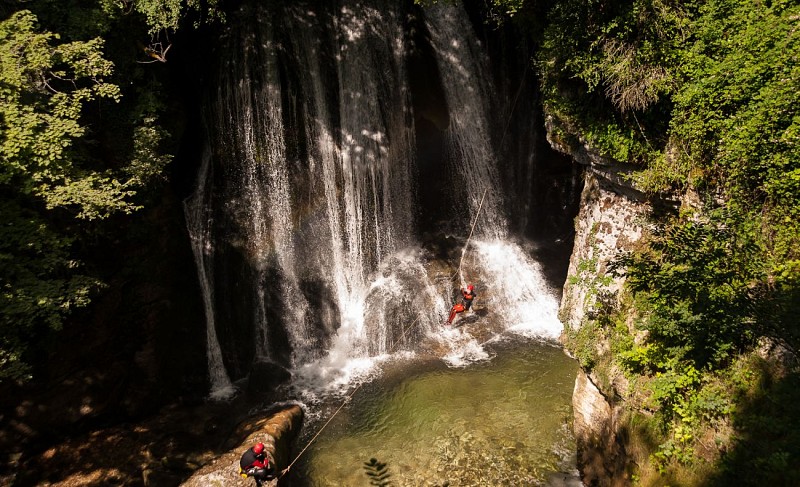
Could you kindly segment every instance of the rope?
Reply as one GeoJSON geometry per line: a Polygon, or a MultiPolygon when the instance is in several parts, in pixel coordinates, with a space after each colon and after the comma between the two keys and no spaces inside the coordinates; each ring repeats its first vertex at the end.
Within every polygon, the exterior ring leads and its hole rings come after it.
{"type": "Polygon", "coordinates": [[[458,275],[460,277],[464,257],[471,238],[473,234],[479,216],[481,211],[482,207],[488,189],[489,188],[485,189],[479,205],[479,207],[474,219],[470,232],[463,248],[457,272],[451,278],[451,280],[458,275]]]}
{"type": "Polygon", "coordinates": [[[526,63],[522,78],[513,103],[510,111],[508,119],[504,128],[502,139],[499,147],[502,149],[513,114],[519,97],[522,91],[529,66],[529,63],[526,63]]]}
{"type": "MultiPolygon", "coordinates": [[[[351,393],[347,395],[342,403],[326,422],[306,444],[304,448],[300,451],[289,465],[283,470],[278,478],[279,479],[283,477],[299,459],[328,425],[351,399],[356,392],[362,387],[363,383],[357,386],[351,393]]],[[[389,349],[388,353],[393,352],[397,345],[404,339],[407,332],[409,330],[421,319],[418,316],[412,323],[405,328],[399,340],[389,349]]]]}

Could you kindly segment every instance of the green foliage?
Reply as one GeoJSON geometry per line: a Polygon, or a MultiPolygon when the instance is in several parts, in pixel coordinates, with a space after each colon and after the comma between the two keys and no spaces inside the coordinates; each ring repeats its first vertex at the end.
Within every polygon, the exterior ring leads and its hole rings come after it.
{"type": "Polygon", "coordinates": [[[155,117],[149,117],[144,120],[142,125],[135,128],[133,139],[134,146],[132,159],[130,165],[124,169],[134,183],[142,185],[163,177],[163,170],[172,159],[170,155],[162,153],[158,149],[162,143],[169,135],[163,128],[157,125],[155,117]]]}
{"type": "Polygon", "coordinates": [[[593,244],[592,257],[585,259],[581,259],[576,267],[575,273],[567,277],[567,283],[572,286],[580,286],[585,294],[583,307],[591,309],[597,305],[602,306],[602,302],[598,304],[598,300],[603,301],[606,297],[608,286],[612,283],[613,279],[610,275],[602,275],[597,272],[598,260],[598,254],[593,244]]]}
{"type": "Polygon", "coordinates": [[[752,234],[741,231],[735,219],[714,216],[706,221],[680,220],[663,229],[657,229],[646,251],[621,258],[617,265],[626,268],[628,286],[633,292],[642,294],[642,313],[646,318],[641,328],[649,331],[651,340],[670,350],[673,356],[690,360],[698,367],[722,365],[734,354],[753,344],[758,333],[753,287],[760,277],[761,269],[757,258],[759,251],[752,234]]]}
{"type": "Polygon", "coordinates": [[[773,365],[755,354],[741,359],[731,367],[725,382],[721,387],[723,396],[732,398],[732,424],[736,429],[735,443],[719,463],[719,469],[707,485],[715,486],[738,485],[749,486],[772,485],[796,485],[800,480],[800,430],[796,427],[800,419],[800,410],[796,407],[800,399],[800,377],[796,372],[784,373],[774,370],[773,365]]]}
{"type": "Polygon", "coordinates": [[[103,40],[97,38],[86,42],[52,43],[59,37],[52,33],[35,31],[36,19],[30,11],[19,11],[0,24],[0,124],[0,156],[4,160],[0,170],[0,184],[16,187],[25,196],[32,196],[42,199],[48,208],[75,207],[79,218],[101,218],[116,210],[129,211],[133,209],[125,199],[132,194],[126,183],[120,182],[109,173],[103,174],[83,169],[76,165],[71,150],[74,141],[85,134],[87,128],[80,123],[81,113],[86,104],[100,98],[118,99],[120,95],[118,86],[102,81],[112,73],[112,64],[102,57],[103,40]]]}
{"type": "Polygon", "coordinates": [[[23,356],[29,342],[41,335],[40,325],[56,330],[61,328],[63,318],[74,309],[88,304],[90,293],[101,285],[99,281],[80,272],[81,264],[70,257],[70,249],[73,239],[59,234],[33,212],[19,207],[14,202],[0,201],[0,216],[2,223],[0,230],[0,378],[25,379],[30,373],[23,356]]]}
{"type": "MultiPolygon", "coordinates": [[[[606,333],[605,329],[613,320],[612,314],[615,307],[615,295],[608,289],[614,278],[609,275],[604,275],[598,272],[599,252],[593,239],[589,244],[591,246],[590,257],[581,259],[578,263],[573,274],[569,275],[567,279],[567,285],[575,287],[579,287],[584,297],[583,303],[575,304],[586,310],[586,316],[581,324],[577,328],[568,327],[565,334],[566,338],[566,346],[579,362],[584,369],[592,371],[600,359],[596,345],[600,337],[606,333]]],[[[597,227],[591,230],[592,235],[597,234],[597,227]]]]}
{"type": "Polygon", "coordinates": [[[364,462],[364,470],[369,479],[370,485],[378,487],[387,487],[391,485],[391,481],[389,479],[391,475],[388,470],[387,464],[380,462],[374,458],[371,458],[369,462],[364,462]]]}
{"type": "MultiPolygon", "coordinates": [[[[486,13],[494,22],[502,22],[504,18],[509,18],[513,17],[525,8],[530,3],[525,0],[492,0],[486,4],[488,10],[486,13]]],[[[456,3],[456,0],[414,0],[414,4],[424,7],[429,7],[441,3],[456,3]]]]}
{"type": "Polygon", "coordinates": [[[220,8],[220,0],[133,0],[131,3],[134,9],[145,18],[151,35],[156,36],[162,33],[175,32],[180,26],[182,19],[191,12],[203,14],[209,21],[224,20],[224,11],[220,8]]]}
{"type": "Polygon", "coordinates": [[[576,359],[584,370],[590,371],[594,368],[598,360],[598,354],[596,345],[601,335],[601,331],[597,323],[593,320],[587,320],[579,326],[575,328],[569,327],[565,330],[566,340],[566,347],[576,359]]]}
{"type": "MultiPolygon", "coordinates": [[[[56,20],[69,34],[64,37],[41,26],[32,11],[18,10],[0,22],[0,209],[4,223],[0,248],[0,283],[3,295],[0,304],[0,378],[26,379],[31,374],[24,354],[49,330],[58,330],[72,310],[88,305],[91,294],[101,287],[100,280],[84,269],[79,252],[96,229],[88,222],[142,209],[143,200],[136,193],[158,184],[171,157],[162,151],[169,134],[157,121],[164,109],[152,82],[141,86],[142,91],[128,100],[125,112],[111,108],[122,100],[123,92],[113,81],[115,64],[106,56],[104,38],[75,39],[80,35],[94,36],[110,28],[114,17],[105,17],[103,7],[88,10],[67,10],[56,20]],[[112,147],[102,147],[100,137],[114,142],[112,147]]],[[[61,6],[45,0],[28,4],[33,7],[61,6]]]]}
{"type": "MultiPolygon", "coordinates": [[[[745,399],[740,391],[753,388],[753,373],[737,372],[736,364],[742,354],[752,350],[758,338],[767,335],[791,342],[789,334],[797,315],[789,316],[789,309],[796,310],[797,304],[775,307],[776,303],[786,304],[796,296],[796,287],[788,294],[768,277],[771,265],[759,243],[761,235],[759,222],[750,221],[733,211],[714,211],[703,217],[680,216],[658,225],[642,250],[622,257],[612,267],[618,272],[625,271],[627,289],[634,294],[633,307],[637,316],[636,329],[645,331],[644,339],[637,342],[618,329],[614,344],[617,362],[636,380],[641,393],[647,398],[644,408],[656,412],[666,437],[655,450],[651,460],[663,474],[679,466],[695,468],[699,436],[721,421],[748,421],[752,412],[741,410],[738,405],[745,399]]],[[[780,463],[785,451],[769,450],[758,458],[762,474],[780,463]]],[[[792,434],[791,428],[778,434],[792,434]]]]}
{"type": "Polygon", "coordinates": [[[754,196],[762,201],[766,198],[771,205],[785,206],[786,215],[796,219],[800,207],[797,174],[800,169],[800,156],[796,147],[800,125],[800,68],[791,54],[800,51],[800,35],[797,31],[797,17],[800,13],[800,6],[795,2],[742,2],[731,0],[716,0],[702,3],[699,7],[676,73],[682,80],[681,88],[674,98],[672,132],[694,164],[702,169],[702,181],[723,185],[736,201],[752,205],[754,196]]]}
{"type": "Polygon", "coordinates": [[[663,122],[665,105],[675,86],[672,72],[669,68],[673,55],[671,39],[681,33],[686,22],[684,13],[674,3],[648,0],[617,2],[598,0],[570,0],[555,3],[549,13],[537,64],[542,74],[545,110],[561,125],[568,128],[572,135],[602,155],[622,162],[643,163],[658,158],[665,142],[663,122]]]}

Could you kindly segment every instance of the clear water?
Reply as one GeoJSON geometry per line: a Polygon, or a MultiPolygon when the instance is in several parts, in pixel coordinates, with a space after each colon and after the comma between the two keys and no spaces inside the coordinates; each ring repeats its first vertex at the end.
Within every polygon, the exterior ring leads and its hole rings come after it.
{"type": "MultiPolygon", "coordinates": [[[[485,347],[492,358],[460,368],[450,368],[441,360],[419,358],[385,364],[377,378],[357,390],[350,401],[322,432],[305,455],[303,484],[318,486],[348,486],[371,485],[363,464],[373,458],[388,465],[390,486],[552,485],[557,472],[560,479],[574,475],[574,440],[571,434],[571,397],[577,366],[560,348],[536,340],[517,338],[485,347]]],[[[316,431],[327,418],[320,418],[317,425],[310,424],[307,430],[316,431]]]]}

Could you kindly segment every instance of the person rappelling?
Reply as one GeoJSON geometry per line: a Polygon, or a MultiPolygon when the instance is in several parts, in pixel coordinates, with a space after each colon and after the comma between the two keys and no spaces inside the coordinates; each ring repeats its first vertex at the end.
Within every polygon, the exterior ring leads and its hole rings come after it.
{"type": "MultiPolygon", "coordinates": [[[[465,287],[460,289],[462,296],[462,301],[453,305],[450,311],[446,324],[450,326],[457,315],[466,311],[470,310],[474,299],[476,295],[473,284],[470,284],[465,287]]],[[[481,198],[478,210],[473,221],[469,235],[463,248],[461,257],[456,275],[462,275],[462,283],[463,281],[463,276],[461,272],[464,256],[466,252],[476,224],[482,208],[484,200],[489,189],[485,189],[481,198]]]]}
{"type": "Polygon", "coordinates": [[[476,294],[474,290],[474,286],[471,284],[460,290],[462,295],[462,301],[453,305],[450,312],[447,322],[450,326],[457,314],[470,310],[471,307],[476,294]]]}

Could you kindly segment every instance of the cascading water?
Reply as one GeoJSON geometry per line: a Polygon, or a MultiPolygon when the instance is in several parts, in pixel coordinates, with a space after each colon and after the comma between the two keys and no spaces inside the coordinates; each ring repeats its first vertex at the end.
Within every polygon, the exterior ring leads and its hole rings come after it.
{"type": "Polygon", "coordinates": [[[466,12],[462,9],[447,5],[436,5],[427,11],[428,23],[450,114],[450,124],[446,136],[446,149],[448,173],[452,175],[450,193],[456,206],[468,205],[472,216],[481,208],[482,213],[476,228],[477,234],[492,238],[505,238],[507,225],[499,195],[500,183],[496,165],[497,159],[490,131],[491,120],[490,116],[494,93],[490,80],[486,75],[489,71],[485,50],[478,43],[466,12]]]}
{"type": "Polygon", "coordinates": [[[330,106],[331,88],[325,85],[323,68],[316,51],[318,40],[309,38],[310,30],[301,24],[316,21],[301,7],[293,8],[293,32],[305,32],[293,40],[302,71],[309,74],[311,98],[308,102],[307,130],[309,134],[310,164],[324,196],[329,240],[315,243],[320,248],[328,248],[330,253],[330,278],[342,319],[333,345],[333,354],[354,355],[365,354],[376,342],[380,349],[385,343],[388,324],[380,315],[376,333],[369,333],[365,321],[372,275],[396,251],[410,244],[413,225],[412,200],[413,140],[407,87],[405,83],[402,15],[396,2],[344,2],[334,14],[331,23],[335,69],[336,103],[330,106]]]}
{"type": "Polygon", "coordinates": [[[206,151],[203,156],[200,172],[198,176],[200,183],[196,192],[184,202],[184,209],[190,236],[191,245],[195,258],[197,271],[203,299],[206,322],[207,356],[211,390],[210,397],[215,398],[223,398],[231,396],[235,391],[223,364],[222,354],[217,337],[213,304],[213,268],[212,264],[213,244],[210,238],[210,219],[207,213],[211,207],[211,194],[205,190],[207,186],[206,182],[210,177],[210,154],[206,151]]]}
{"type": "Polygon", "coordinates": [[[216,133],[221,135],[220,145],[231,152],[240,165],[235,171],[241,191],[239,217],[250,250],[254,273],[254,321],[258,339],[256,343],[256,359],[270,359],[265,290],[270,283],[268,269],[272,268],[277,275],[277,293],[284,304],[282,320],[284,328],[292,331],[289,335],[291,348],[296,351],[308,350],[310,343],[305,316],[309,307],[301,294],[295,271],[296,260],[292,230],[292,201],[285,141],[281,100],[281,88],[271,18],[264,16],[254,25],[263,29],[246,35],[244,39],[252,41],[242,47],[243,59],[231,59],[240,62],[245,71],[225,71],[232,78],[221,80],[217,106],[226,106],[229,110],[216,112],[216,133]],[[256,68],[255,74],[246,70],[256,68]],[[260,83],[253,82],[260,76],[260,83]],[[253,55],[257,61],[250,60],[253,55]]]}
{"type": "Polygon", "coordinates": [[[475,240],[470,243],[474,253],[472,268],[481,270],[480,275],[460,276],[462,285],[477,278],[491,291],[488,301],[506,326],[531,332],[540,337],[556,338],[562,327],[556,316],[557,301],[546,284],[539,266],[518,246],[508,240],[508,224],[500,194],[502,188],[497,164],[499,160],[489,126],[502,120],[492,120],[490,106],[497,105],[490,77],[485,76],[489,69],[486,53],[473,34],[469,18],[464,10],[441,5],[430,9],[428,16],[433,45],[435,49],[450,112],[451,124],[447,138],[449,162],[456,176],[454,194],[458,194],[457,188],[463,188],[465,194],[462,196],[476,216],[475,240]]]}
{"type": "MultiPolygon", "coordinates": [[[[395,2],[351,2],[331,12],[299,3],[284,7],[250,7],[249,21],[230,29],[216,92],[209,109],[210,142],[214,166],[213,177],[201,179],[198,194],[213,191],[221,194],[208,216],[217,222],[209,230],[219,252],[212,260],[225,270],[210,284],[214,322],[231,321],[232,331],[258,335],[253,359],[278,362],[287,367],[302,365],[329,350],[328,357],[349,358],[384,352],[407,318],[391,310],[406,303],[375,291],[377,283],[401,280],[419,290],[430,286],[424,273],[396,263],[405,260],[399,252],[413,243],[414,213],[413,128],[405,76],[403,14],[395,2]],[[213,289],[237,287],[243,294],[220,299],[213,289]],[[282,346],[292,351],[288,359],[276,350],[282,346]]],[[[232,338],[224,349],[240,375],[247,373],[246,354],[231,348],[246,347],[241,338],[232,338]]],[[[421,318],[420,329],[432,325],[432,317],[421,318]]],[[[191,220],[188,225],[196,228],[202,222],[191,220]]]]}
{"type": "Polygon", "coordinates": [[[194,195],[185,206],[206,301],[212,391],[230,390],[230,379],[246,376],[253,361],[273,362],[326,384],[337,381],[350,363],[367,364],[401,345],[408,350],[425,337],[441,337],[448,347],[475,341],[459,328],[442,332],[441,321],[449,309],[454,284],[448,277],[454,263],[438,264],[421,244],[417,216],[424,211],[459,224],[447,228],[462,246],[475,216],[478,224],[468,247],[462,280],[478,283],[481,307],[489,311],[496,333],[520,324],[536,336],[553,337],[561,327],[555,317],[555,300],[544,284],[537,264],[510,240],[497,153],[490,128],[499,123],[490,109],[495,94],[488,76],[487,54],[475,36],[463,7],[440,5],[426,11],[431,49],[437,65],[450,120],[442,135],[444,173],[450,175],[446,207],[418,208],[421,181],[416,163],[414,96],[409,86],[408,4],[389,0],[346,0],[321,7],[316,2],[291,2],[263,5],[245,3],[240,20],[233,21],[219,48],[224,56],[206,112],[209,150],[194,195]]]}

